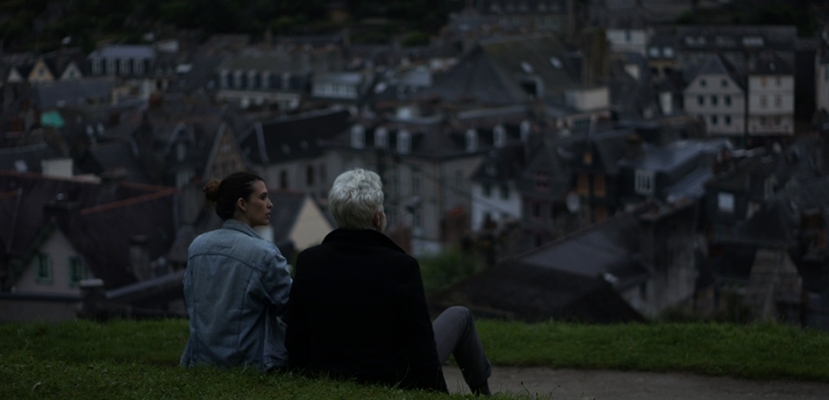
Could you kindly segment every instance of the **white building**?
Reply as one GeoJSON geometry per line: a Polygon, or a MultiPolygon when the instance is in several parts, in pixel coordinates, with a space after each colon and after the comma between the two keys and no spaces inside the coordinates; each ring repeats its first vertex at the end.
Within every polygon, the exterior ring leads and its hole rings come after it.
{"type": "Polygon", "coordinates": [[[684,91],[684,99],[685,111],[690,115],[695,115],[702,119],[706,122],[708,134],[712,136],[742,136],[745,132],[745,92],[742,80],[729,64],[718,56],[711,56],[699,70],[684,91]]]}
{"type": "Polygon", "coordinates": [[[794,69],[780,58],[775,56],[758,61],[754,68],[749,72],[748,83],[748,132],[750,136],[788,135],[794,135],[794,69]]]}

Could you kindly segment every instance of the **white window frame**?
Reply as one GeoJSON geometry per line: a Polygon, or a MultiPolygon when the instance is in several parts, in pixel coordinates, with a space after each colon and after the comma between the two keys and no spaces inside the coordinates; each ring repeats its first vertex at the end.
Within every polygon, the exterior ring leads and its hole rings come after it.
{"type": "Polygon", "coordinates": [[[634,189],[637,194],[648,196],[652,195],[655,191],[655,173],[652,171],[637,169],[635,173],[635,185],[634,189]]]}

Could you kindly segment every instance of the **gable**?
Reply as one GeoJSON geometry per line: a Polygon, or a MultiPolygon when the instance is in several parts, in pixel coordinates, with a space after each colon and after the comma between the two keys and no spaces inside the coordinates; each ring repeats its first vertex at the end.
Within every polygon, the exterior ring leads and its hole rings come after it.
{"type": "Polygon", "coordinates": [[[208,159],[205,165],[204,176],[204,180],[223,178],[231,173],[244,170],[246,166],[240,149],[232,131],[224,122],[219,129],[208,159]]]}
{"type": "Polygon", "coordinates": [[[77,278],[85,279],[93,277],[83,261],[83,257],[64,233],[52,223],[44,229],[44,239],[33,247],[20,277],[12,284],[15,291],[19,293],[62,294],[81,294],[77,284],[77,278]],[[82,275],[76,275],[73,282],[73,264],[78,262],[84,266],[79,270],[82,275]],[[42,261],[48,273],[44,273],[41,266],[42,261]]]}
{"type": "Polygon", "coordinates": [[[12,83],[19,83],[24,82],[24,79],[20,72],[15,68],[11,68],[11,69],[7,78],[7,82],[12,83]]]}
{"type": "Polygon", "coordinates": [[[300,210],[296,220],[289,234],[290,239],[292,240],[297,251],[300,251],[308,247],[321,243],[325,236],[334,229],[320,209],[309,196],[306,196],[303,205],[300,210]]]}
{"type": "Polygon", "coordinates": [[[28,82],[49,82],[54,81],[54,76],[44,61],[42,59],[37,61],[33,68],[28,77],[28,82]]]}
{"type": "Polygon", "coordinates": [[[66,68],[60,78],[61,81],[79,79],[83,77],[82,73],[76,64],[72,61],[66,68]]]}

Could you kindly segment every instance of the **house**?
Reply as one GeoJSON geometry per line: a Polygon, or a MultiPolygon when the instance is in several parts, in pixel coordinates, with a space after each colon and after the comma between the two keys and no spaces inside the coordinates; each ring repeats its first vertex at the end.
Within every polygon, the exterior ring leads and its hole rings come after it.
{"type": "Polygon", "coordinates": [[[153,277],[152,262],[168,250],[175,235],[175,189],[113,181],[98,183],[76,178],[54,178],[30,173],[0,172],[0,241],[3,245],[0,251],[0,279],[3,295],[0,305],[0,319],[5,321],[21,319],[33,320],[59,320],[75,317],[76,305],[80,300],[80,281],[91,278],[102,279],[105,289],[114,289],[153,277]]]}
{"type": "Polygon", "coordinates": [[[597,323],[640,321],[692,300],[698,273],[694,262],[696,205],[692,202],[659,208],[651,203],[629,212],[620,213],[590,227],[519,255],[501,261],[494,267],[430,296],[428,300],[435,309],[452,303],[468,307],[476,314],[531,322],[544,321],[552,318],[597,323]]]}
{"type": "MultiPolygon", "coordinates": [[[[471,209],[470,184],[469,178],[487,153],[493,149],[494,137],[498,129],[473,126],[460,121],[456,127],[439,116],[429,117],[408,116],[404,118],[390,116],[382,118],[358,120],[349,128],[324,143],[326,160],[332,181],[340,172],[355,168],[364,168],[377,171],[384,181],[385,207],[389,229],[410,229],[412,236],[412,252],[417,255],[438,252],[445,244],[453,242],[469,229],[469,214],[471,209]]],[[[517,130],[508,129],[507,134],[518,134],[517,130]]]]}
{"type": "Polygon", "coordinates": [[[141,125],[128,136],[134,146],[134,153],[153,183],[179,187],[193,180],[221,178],[233,172],[248,169],[236,139],[235,125],[231,122],[227,108],[220,108],[204,103],[203,99],[179,95],[171,96],[167,98],[157,98],[145,113],[141,125]]]}
{"type": "Polygon", "coordinates": [[[149,45],[106,45],[94,51],[87,56],[90,66],[90,71],[93,76],[105,76],[138,77],[146,76],[151,73],[157,54],[155,48],[149,45]]]}
{"type": "Polygon", "coordinates": [[[44,142],[40,143],[26,146],[21,146],[0,148],[0,171],[12,171],[22,173],[42,173],[42,160],[58,158],[62,155],[55,149],[44,142]]]}
{"type": "Polygon", "coordinates": [[[436,76],[432,86],[421,91],[416,98],[426,102],[436,102],[462,111],[486,108],[494,108],[521,105],[528,106],[541,104],[541,108],[553,108],[556,116],[563,118],[569,115],[594,116],[609,116],[609,95],[607,86],[592,85],[589,78],[599,74],[588,66],[592,64],[586,61],[579,63],[575,54],[568,52],[558,40],[544,34],[483,40],[475,48],[460,59],[457,64],[441,75],[436,76]]]}
{"type": "Polygon", "coordinates": [[[272,51],[247,50],[227,58],[218,66],[219,88],[216,96],[217,100],[230,102],[246,108],[252,106],[274,106],[281,110],[294,110],[300,107],[301,101],[311,93],[311,77],[316,73],[323,73],[341,70],[342,57],[338,48],[292,51],[280,48],[272,51]]]}
{"type": "Polygon", "coordinates": [[[725,136],[734,137],[738,139],[746,133],[746,85],[744,76],[738,74],[737,70],[724,59],[716,55],[708,58],[703,66],[697,70],[696,74],[689,82],[684,91],[684,99],[685,111],[690,115],[695,115],[706,122],[708,136],[725,136]]]}
{"type": "Polygon", "coordinates": [[[756,63],[748,72],[748,102],[747,129],[749,137],[782,137],[794,135],[795,91],[795,85],[794,68],[775,54],[767,54],[758,58],[756,63]]]}
{"type": "Polygon", "coordinates": [[[622,177],[619,196],[622,204],[627,207],[637,204],[646,199],[654,198],[667,203],[688,200],[700,201],[705,195],[705,183],[712,177],[715,158],[725,150],[731,148],[731,143],[724,139],[712,140],[680,140],[664,145],[654,146],[633,138],[630,144],[632,148],[628,156],[618,162],[622,177]]]}
{"type": "Polygon", "coordinates": [[[79,106],[86,106],[92,104],[108,104],[112,102],[112,93],[116,86],[116,81],[110,77],[98,77],[94,78],[50,82],[37,85],[34,88],[38,105],[44,110],[51,110],[68,107],[79,106]]]}
{"type": "Polygon", "coordinates": [[[350,112],[343,110],[319,110],[298,115],[281,117],[268,121],[258,122],[243,132],[238,139],[240,149],[256,173],[263,177],[267,187],[282,190],[290,190],[308,193],[323,203],[327,200],[328,189],[340,171],[328,164],[324,154],[325,150],[323,142],[347,130],[351,119],[350,112]]]}
{"type": "Polygon", "coordinates": [[[312,77],[311,94],[314,98],[321,100],[326,100],[330,103],[357,108],[363,97],[370,82],[362,73],[356,72],[330,72],[312,77]]]}
{"type": "Polygon", "coordinates": [[[689,74],[694,76],[696,69],[703,66],[712,56],[717,55],[726,63],[733,66],[734,70],[744,77],[754,63],[764,54],[775,53],[788,65],[795,66],[795,56],[797,45],[797,30],[795,26],[781,25],[777,26],[767,25],[677,25],[676,30],[676,54],[678,67],[689,74]]]}
{"type": "Polygon", "coordinates": [[[518,177],[525,165],[527,154],[527,145],[522,142],[509,145],[503,144],[497,145],[483,160],[470,177],[471,183],[471,221],[470,226],[473,231],[479,231],[494,228],[507,222],[520,220],[522,215],[521,196],[518,187],[518,177]]]}
{"type": "Polygon", "coordinates": [[[337,227],[332,218],[320,208],[318,204],[307,193],[279,190],[269,192],[270,198],[274,205],[271,214],[271,221],[269,226],[260,230],[262,236],[278,245],[283,254],[290,262],[292,256],[307,248],[321,243],[327,234],[337,227]]]}
{"type": "Polygon", "coordinates": [[[509,32],[551,32],[559,34],[572,34],[575,29],[575,12],[572,0],[558,0],[550,1],[524,0],[520,1],[512,0],[499,1],[493,0],[474,1],[474,8],[480,15],[497,17],[499,27],[503,30],[509,32]]]}

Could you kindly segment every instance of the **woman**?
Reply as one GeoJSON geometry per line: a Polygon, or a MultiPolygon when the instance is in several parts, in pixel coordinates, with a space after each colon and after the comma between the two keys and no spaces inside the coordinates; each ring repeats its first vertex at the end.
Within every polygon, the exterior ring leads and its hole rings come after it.
{"type": "Polygon", "coordinates": [[[274,244],[262,238],[252,228],[268,225],[272,206],[264,181],[253,173],[239,172],[230,175],[221,181],[212,180],[203,189],[208,202],[215,204],[216,213],[224,221],[221,228],[198,236],[189,247],[187,268],[184,279],[184,294],[189,318],[190,336],[181,359],[181,364],[187,366],[206,364],[224,366],[250,365],[265,371],[288,365],[287,354],[284,346],[285,328],[279,318],[284,310],[292,283],[286,260],[274,244]]]}

